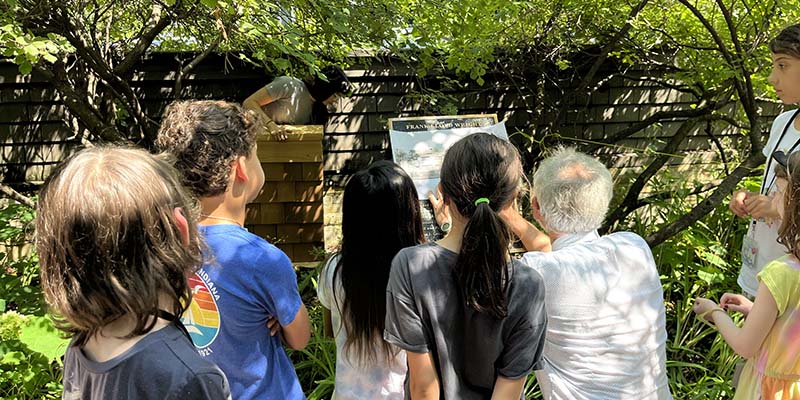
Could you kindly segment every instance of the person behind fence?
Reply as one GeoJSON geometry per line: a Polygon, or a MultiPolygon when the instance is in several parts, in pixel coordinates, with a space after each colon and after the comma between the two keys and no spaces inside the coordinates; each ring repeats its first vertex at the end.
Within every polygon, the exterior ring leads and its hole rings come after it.
{"type": "Polygon", "coordinates": [[[246,206],[259,194],[265,179],[258,155],[254,117],[236,104],[219,101],[185,101],[171,103],[166,110],[156,141],[156,148],[175,155],[177,168],[182,174],[184,183],[199,200],[202,211],[198,229],[207,243],[209,259],[192,279],[195,300],[183,316],[201,355],[219,365],[230,381],[234,399],[305,399],[292,363],[282,345],[281,340],[291,349],[302,349],[307,345],[310,334],[309,316],[298,292],[297,278],[290,260],[280,249],[244,229],[246,206]]]}
{"type": "Polygon", "coordinates": [[[200,241],[191,200],[170,163],[143,150],[113,147],[95,147],[81,151],[60,164],[44,182],[37,205],[36,242],[44,294],[57,327],[71,337],[64,360],[63,381],[64,399],[230,399],[230,392],[225,376],[219,368],[196,353],[186,329],[178,318],[193,296],[187,277],[202,264],[200,241]]]}
{"type": "Polygon", "coordinates": [[[354,174],[345,186],[342,208],[342,239],[339,251],[329,259],[319,276],[318,297],[323,307],[326,331],[334,333],[336,344],[336,369],[334,399],[404,399],[404,382],[407,370],[405,352],[383,340],[386,309],[386,288],[392,260],[400,249],[420,244],[424,241],[419,201],[413,181],[398,165],[390,161],[381,160],[354,174]]]}
{"type": "Polygon", "coordinates": [[[328,109],[333,106],[340,96],[347,95],[352,92],[352,85],[342,69],[335,66],[330,66],[323,69],[319,75],[303,80],[287,76],[282,76],[277,78],[245,99],[242,105],[246,108],[260,114],[265,131],[280,139],[286,139],[286,130],[280,126],[284,124],[295,125],[303,125],[312,123],[323,124],[327,118],[328,109]]]}
{"type": "MultiPolygon", "coordinates": [[[[772,199],[776,194],[776,180],[772,166],[772,154],[777,151],[788,153],[800,149],[800,110],[790,110],[779,115],[773,122],[767,142],[763,149],[763,153],[768,159],[759,193],[742,190],[734,192],[728,207],[739,217],[751,219],[742,247],[742,266],[737,281],[745,295],[753,299],[757,292],[759,285],[757,275],[767,263],[785,254],[786,248],[777,242],[778,230],[781,223],[772,199]]],[[[768,81],[773,85],[780,100],[786,104],[800,104],[800,23],[783,29],[769,44],[773,65],[768,81]]]]}
{"type": "MultiPolygon", "coordinates": [[[[604,219],[613,193],[612,177],[608,169],[596,159],[570,148],[560,148],[543,160],[533,176],[532,212],[534,217],[551,238],[552,252],[527,252],[522,260],[544,277],[548,322],[543,367],[535,373],[545,399],[671,399],[666,372],[666,317],[661,283],[651,250],[642,238],[632,232],[621,232],[600,236],[597,231],[604,219]]],[[[514,228],[525,224],[509,223],[514,228]]],[[[517,214],[511,220],[523,218],[517,214]]]]}
{"type": "Polygon", "coordinates": [[[511,235],[498,214],[513,205],[523,173],[520,158],[515,148],[508,142],[486,133],[475,133],[456,142],[447,150],[441,167],[440,188],[452,222],[450,233],[438,242],[423,244],[401,250],[394,259],[387,287],[387,306],[384,339],[406,351],[408,366],[405,397],[413,399],[520,399],[527,375],[539,367],[547,322],[544,303],[545,289],[540,275],[511,257],[508,251],[511,235]]]}
{"type": "Polygon", "coordinates": [[[754,302],[740,294],[726,293],[721,297],[719,305],[707,298],[696,298],[693,308],[700,318],[714,324],[730,347],[738,354],[747,359],[739,379],[734,399],[800,399],[800,297],[800,179],[800,152],[793,152],[787,160],[783,152],[775,152],[776,193],[773,208],[777,209],[781,222],[778,232],[778,242],[788,249],[788,253],[767,264],[757,275],[759,283],[754,302]],[[746,318],[741,328],[729,317],[727,311],[742,312],[746,318]]]}

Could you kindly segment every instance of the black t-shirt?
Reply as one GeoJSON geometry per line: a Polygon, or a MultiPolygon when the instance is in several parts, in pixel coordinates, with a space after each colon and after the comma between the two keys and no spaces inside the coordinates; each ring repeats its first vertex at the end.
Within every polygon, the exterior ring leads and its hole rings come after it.
{"type": "MultiPolygon", "coordinates": [[[[521,379],[540,367],[547,323],[543,280],[539,273],[517,261],[510,263],[510,282],[507,294],[508,316],[502,319],[497,319],[468,307],[459,292],[454,272],[457,254],[433,243],[402,249],[394,259],[387,289],[387,306],[384,339],[406,351],[432,354],[440,381],[440,395],[442,399],[490,399],[496,378],[521,379]]],[[[406,381],[406,399],[410,395],[406,381]]]]}
{"type": "Polygon", "coordinates": [[[149,333],[126,352],[106,362],[96,362],[87,358],[81,349],[71,343],[66,352],[64,367],[64,388],[63,399],[120,399],[137,400],[141,399],[154,400],[177,399],[231,399],[228,383],[222,371],[215,365],[200,356],[186,335],[173,323],[157,331],[149,333]]]}

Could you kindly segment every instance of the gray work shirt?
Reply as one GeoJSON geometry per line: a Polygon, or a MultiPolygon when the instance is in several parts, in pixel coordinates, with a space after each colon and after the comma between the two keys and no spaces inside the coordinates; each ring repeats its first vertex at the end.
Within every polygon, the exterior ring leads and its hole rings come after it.
{"type": "Polygon", "coordinates": [[[199,355],[187,336],[173,323],[159,330],[148,334],[124,353],[110,360],[103,362],[96,362],[86,357],[81,349],[71,343],[67,350],[64,365],[64,385],[63,400],[90,399],[94,400],[103,399],[153,400],[178,399],[230,399],[228,382],[219,368],[199,355]]]}
{"type": "MultiPolygon", "coordinates": [[[[454,272],[457,254],[434,243],[429,243],[401,250],[394,259],[387,289],[387,306],[384,339],[406,351],[432,354],[440,382],[440,398],[445,399],[490,399],[496,378],[500,376],[510,379],[524,378],[535,369],[539,369],[546,332],[545,294],[541,276],[534,270],[514,260],[510,265],[510,283],[507,294],[508,304],[508,316],[502,319],[496,319],[486,314],[479,313],[466,305],[458,287],[454,272]]],[[[410,396],[407,377],[406,382],[406,399],[410,396]]]]}
{"type": "Polygon", "coordinates": [[[284,76],[273,79],[265,88],[270,97],[274,100],[261,108],[276,124],[283,124],[302,125],[311,123],[314,100],[311,96],[304,82],[296,78],[284,76]]]}

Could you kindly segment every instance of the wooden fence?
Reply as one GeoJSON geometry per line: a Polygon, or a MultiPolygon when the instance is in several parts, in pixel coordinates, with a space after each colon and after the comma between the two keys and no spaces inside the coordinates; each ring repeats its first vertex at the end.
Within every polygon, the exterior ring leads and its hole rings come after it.
{"type": "MultiPolygon", "coordinates": [[[[333,188],[340,187],[350,174],[375,160],[390,158],[387,122],[389,117],[419,115],[423,88],[433,88],[451,97],[451,109],[460,114],[493,113],[505,120],[510,134],[519,129],[529,132],[534,128],[527,101],[513,84],[488,76],[485,85],[470,84],[449,89],[434,77],[421,78],[409,67],[387,58],[353,58],[354,65],[346,71],[355,87],[354,96],[341,100],[323,128],[321,160],[313,161],[321,166],[325,189],[324,216],[326,246],[335,245],[339,222],[340,196],[333,188]]],[[[16,65],[0,61],[0,181],[13,185],[44,180],[51,167],[80,146],[72,136],[71,121],[66,117],[64,106],[51,85],[36,74],[25,76],[18,75],[16,65]]],[[[165,106],[175,99],[221,99],[239,102],[271,80],[259,68],[232,57],[212,54],[184,79],[181,91],[175,92],[175,78],[181,59],[190,59],[192,54],[161,53],[152,55],[137,66],[131,85],[140,96],[146,115],[158,120],[165,106]]],[[[590,96],[578,96],[561,116],[563,129],[560,134],[565,143],[599,143],[615,133],[659,111],[687,109],[691,99],[684,93],[642,81],[613,78],[590,96]]],[[[719,165],[721,152],[731,158],[743,136],[737,128],[704,125],[696,128],[682,144],[667,165],[683,170],[704,171],[711,164],[719,165]]],[[[599,153],[614,170],[636,172],[676,131],[683,120],[676,118],[653,126],[615,145],[602,147],[599,153]]],[[[319,231],[304,230],[289,234],[271,222],[253,226],[260,234],[279,240],[295,234],[309,239],[312,247],[320,243],[319,231]]],[[[314,224],[319,224],[316,205],[293,201],[281,201],[284,221],[294,221],[299,212],[310,212],[314,224]]],[[[272,172],[289,177],[305,176],[308,169],[304,161],[281,166],[265,164],[268,180],[272,172]]],[[[252,206],[249,214],[259,221],[273,221],[279,206],[252,206]]],[[[289,181],[270,181],[267,187],[277,200],[289,192],[289,181]]],[[[292,238],[282,242],[287,253],[307,254],[309,248],[292,238]]],[[[760,113],[766,126],[782,107],[764,103],[760,113]]],[[[307,181],[297,180],[291,183],[297,196],[304,191],[307,181]]],[[[556,95],[564,88],[547,87],[545,96],[556,95]]],[[[731,106],[722,111],[732,115],[740,111],[731,106]]]]}

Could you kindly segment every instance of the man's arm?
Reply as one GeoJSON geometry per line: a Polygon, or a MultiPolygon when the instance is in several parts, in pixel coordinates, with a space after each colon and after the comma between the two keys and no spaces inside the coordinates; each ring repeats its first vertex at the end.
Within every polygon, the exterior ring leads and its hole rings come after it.
{"type": "Polygon", "coordinates": [[[438,375],[436,371],[431,353],[416,353],[407,351],[408,373],[410,394],[410,398],[416,400],[438,400],[440,393],[440,387],[438,375]]]}
{"type": "Polygon", "coordinates": [[[523,245],[527,251],[544,251],[546,252],[551,250],[551,243],[549,237],[530,222],[524,219],[516,209],[514,204],[499,212],[499,215],[513,233],[522,241],[523,245]]]}
{"type": "Polygon", "coordinates": [[[286,140],[286,130],[282,127],[278,125],[264,112],[262,107],[275,101],[276,99],[272,98],[266,88],[267,87],[263,87],[243,101],[242,106],[246,109],[252,111],[258,115],[268,132],[274,134],[278,140],[286,140]]]}

